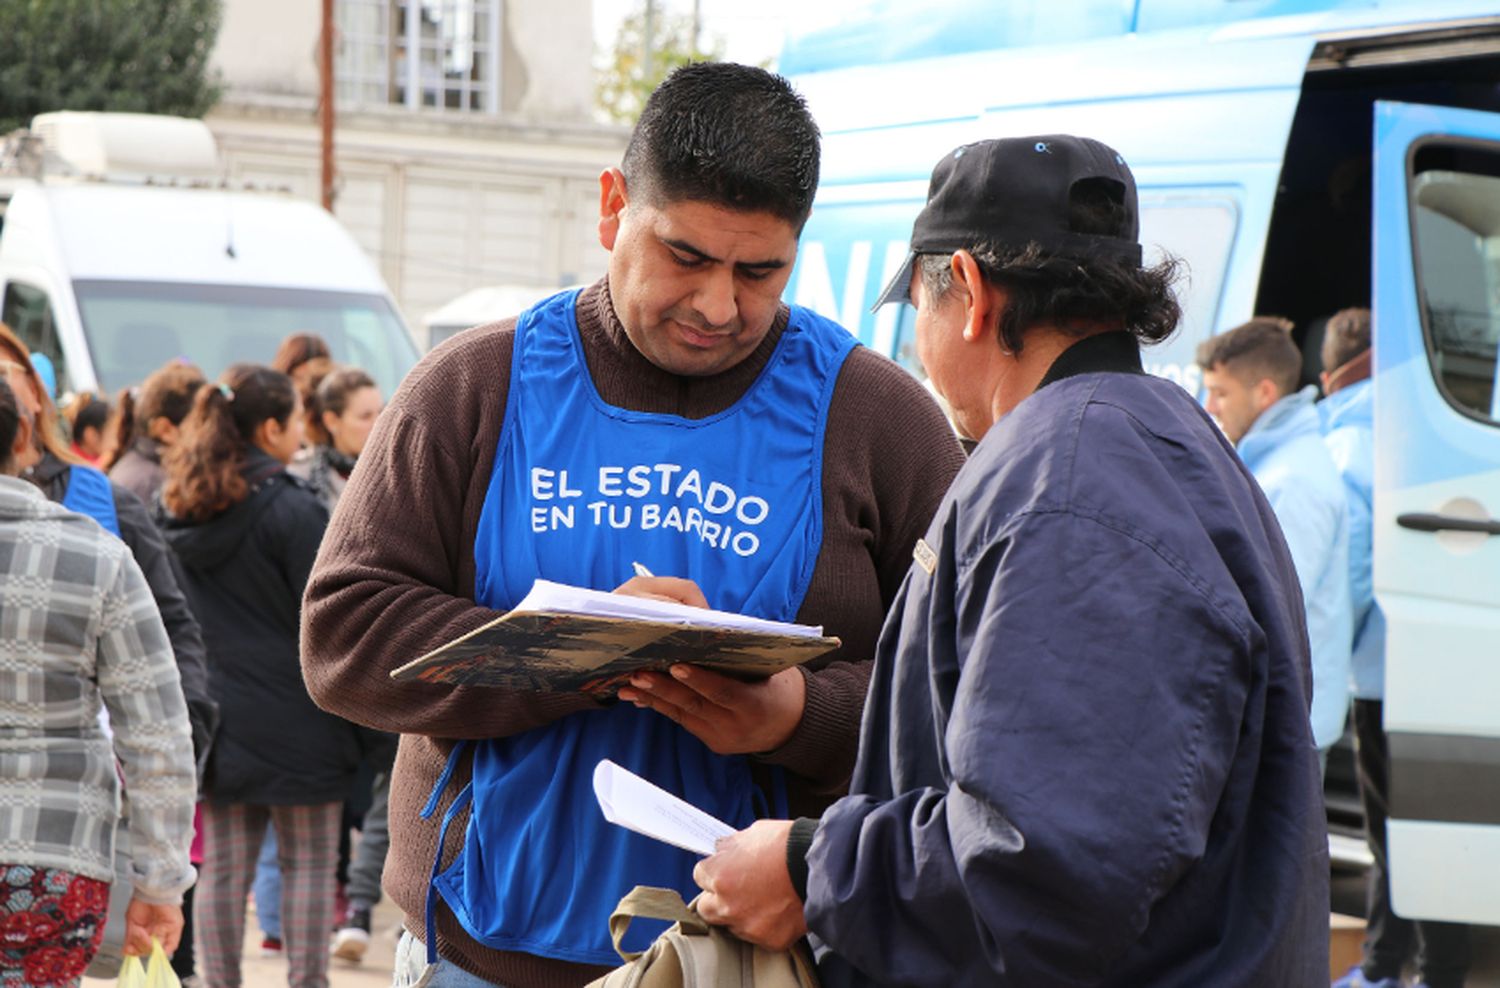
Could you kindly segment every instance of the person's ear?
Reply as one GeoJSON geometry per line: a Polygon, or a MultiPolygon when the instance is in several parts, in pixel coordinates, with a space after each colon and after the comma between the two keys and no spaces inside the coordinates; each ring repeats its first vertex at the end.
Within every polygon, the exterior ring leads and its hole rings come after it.
{"type": "Polygon", "coordinates": [[[273,418],[267,418],[257,426],[254,435],[255,443],[264,450],[274,449],[278,443],[285,428],[282,423],[273,418]]]}
{"type": "Polygon", "coordinates": [[[1282,396],[1276,383],[1268,378],[1263,378],[1256,382],[1253,391],[1257,412],[1264,412],[1277,402],[1282,396]]]}
{"type": "Polygon", "coordinates": [[[1323,394],[1327,396],[1329,392],[1332,375],[1327,371],[1322,371],[1319,375],[1321,389],[1323,394]]]}
{"type": "Polygon", "coordinates": [[[330,410],[326,410],[321,413],[320,419],[323,429],[327,432],[330,437],[336,434],[336,427],[340,420],[340,416],[330,410]]]}
{"type": "Polygon", "coordinates": [[[951,257],[951,274],[954,284],[963,291],[965,310],[963,337],[966,342],[979,342],[997,330],[998,322],[994,299],[982,272],[973,256],[967,250],[959,250],[951,257]]]}
{"type": "Polygon", "coordinates": [[[13,463],[25,465],[29,465],[29,455],[32,451],[34,436],[34,425],[31,417],[22,413],[18,418],[16,435],[10,450],[10,456],[13,463]]]}
{"type": "Polygon", "coordinates": [[[164,445],[169,446],[176,442],[181,428],[164,415],[151,419],[147,426],[147,435],[151,438],[164,445]]]}
{"type": "Polygon", "coordinates": [[[599,243],[608,251],[612,251],[618,234],[622,213],[627,204],[626,183],[622,171],[618,168],[610,168],[600,174],[600,217],[598,229],[599,243]]]}

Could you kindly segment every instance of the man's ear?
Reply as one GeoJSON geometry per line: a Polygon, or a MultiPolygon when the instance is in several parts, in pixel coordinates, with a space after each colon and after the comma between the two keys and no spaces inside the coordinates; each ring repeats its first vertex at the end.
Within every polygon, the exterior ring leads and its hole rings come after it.
{"type": "Polygon", "coordinates": [[[619,229],[621,213],[627,204],[625,177],[619,168],[610,168],[600,174],[600,217],[598,231],[599,241],[606,251],[612,251],[619,229]]]}
{"type": "Polygon", "coordinates": [[[1254,386],[1255,405],[1258,413],[1268,409],[1283,397],[1277,384],[1269,378],[1261,378],[1254,386]]]}
{"type": "Polygon", "coordinates": [[[953,254],[950,264],[953,282],[964,294],[965,316],[963,337],[966,342],[978,342],[997,330],[997,314],[995,310],[995,301],[976,261],[968,251],[961,249],[953,254]]]}

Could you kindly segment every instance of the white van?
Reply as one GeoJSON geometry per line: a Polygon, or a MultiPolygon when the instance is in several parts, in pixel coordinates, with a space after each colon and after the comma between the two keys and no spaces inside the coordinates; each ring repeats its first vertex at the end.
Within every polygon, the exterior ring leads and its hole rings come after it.
{"type": "Polygon", "coordinates": [[[1410,917],[1500,925],[1500,537],[1500,85],[1500,9],[1490,0],[1133,0],[1016,0],[1003,6],[981,0],[951,0],[943,6],[879,3],[868,20],[789,39],[779,66],[806,96],[824,134],[824,175],[787,297],[836,318],[877,349],[911,366],[911,310],[868,307],[901,258],[933,164],[955,146],[983,138],[1064,132],[1099,138],[1119,150],[1134,169],[1141,198],[1143,239],[1185,259],[1190,269],[1180,333],[1145,354],[1148,368],[1199,392],[1194,350],[1204,338],[1262,312],[1291,317],[1312,363],[1322,320],[1348,305],[1374,308],[1376,423],[1375,583],[1389,626],[1385,715],[1392,753],[1391,884],[1396,911],[1410,917]]]}
{"type": "Polygon", "coordinates": [[[416,348],[381,278],[357,244],[332,216],[314,204],[277,193],[228,188],[221,180],[213,136],[201,121],[147,115],[63,112],[36,117],[30,130],[11,134],[0,162],[0,319],[56,366],[58,392],[117,389],[135,384],[171,358],[184,357],[213,377],[234,361],[269,362],[281,338],[295,332],[315,332],[327,341],[336,360],[361,366],[388,396],[417,357],[416,348]]]}

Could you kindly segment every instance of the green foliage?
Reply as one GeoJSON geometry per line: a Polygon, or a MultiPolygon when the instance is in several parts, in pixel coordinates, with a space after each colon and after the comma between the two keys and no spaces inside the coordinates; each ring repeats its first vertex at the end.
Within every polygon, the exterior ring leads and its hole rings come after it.
{"type": "Polygon", "coordinates": [[[208,63],[221,20],[221,0],[0,0],[0,134],[27,125],[34,114],[62,109],[160,113],[200,117],[217,101],[220,86],[209,76],[208,63]]]}
{"type": "Polygon", "coordinates": [[[653,18],[653,41],[649,74],[645,62],[646,5],[643,1],[623,22],[612,51],[604,53],[604,63],[598,67],[596,104],[603,117],[615,123],[634,124],[651,92],[672,70],[694,61],[715,60],[723,57],[724,46],[720,39],[714,39],[703,47],[694,47],[692,15],[665,11],[661,2],[656,3],[653,18]]]}

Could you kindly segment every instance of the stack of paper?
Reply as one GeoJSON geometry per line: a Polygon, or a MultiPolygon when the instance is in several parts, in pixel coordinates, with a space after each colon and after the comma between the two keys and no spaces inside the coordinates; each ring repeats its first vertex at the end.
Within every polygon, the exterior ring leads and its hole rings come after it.
{"type": "Polygon", "coordinates": [[[822,637],[822,627],[779,622],[723,611],[702,608],[684,604],[584,588],[538,579],[528,594],[513,609],[518,612],[564,613],[733,629],[774,634],[822,637]]]}

